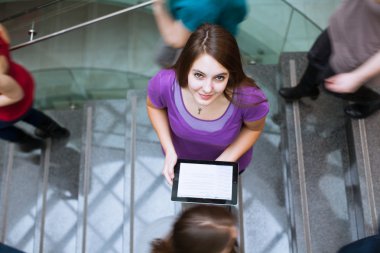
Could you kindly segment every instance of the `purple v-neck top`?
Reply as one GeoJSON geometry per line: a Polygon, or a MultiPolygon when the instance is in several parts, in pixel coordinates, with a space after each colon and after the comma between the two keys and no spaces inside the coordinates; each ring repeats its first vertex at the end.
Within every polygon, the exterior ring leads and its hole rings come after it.
{"type": "MultiPolygon", "coordinates": [[[[266,116],[269,111],[269,105],[263,92],[259,88],[246,86],[239,88],[235,94],[234,101],[240,101],[244,106],[238,106],[233,103],[230,104],[223,115],[217,119],[213,120],[205,120],[199,119],[191,115],[185,107],[182,96],[181,89],[177,81],[174,70],[170,69],[165,69],[160,71],[149,81],[148,90],[148,96],[154,106],[160,109],[166,109],[171,130],[173,144],[179,158],[186,159],[209,160],[214,160],[236,139],[239,134],[244,121],[249,122],[256,121],[266,116]]],[[[238,160],[239,166],[239,171],[242,172],[249,164],[252,158],[252,147],[238,160]]]]}

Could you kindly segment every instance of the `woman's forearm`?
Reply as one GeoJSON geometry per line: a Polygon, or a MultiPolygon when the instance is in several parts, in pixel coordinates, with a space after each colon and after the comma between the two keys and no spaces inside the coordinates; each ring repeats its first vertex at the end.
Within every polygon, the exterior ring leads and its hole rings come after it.
{"type": "Polygon", "coordinates": [[[0,55],[0,74],[7,74],[8,72],[9,65],[5,57],[6,56],[0,55]]]}
{"type": "Polygon", "coordinates": [[[380,52],[379,50],[376,54],[371,57],[365,62],[360,66],[351,73],[353,73],[357,75],[361,81],[361,83],[364,83],[374,77],[380,74],[380,52]]]}
{"type": "Polygon", "coordinates": [[[172,47],[177,48],[182,48],[186,43],[191,33],[181,22],[173,19],[173,18],[167,10],[164,1],[157,1],[153,6],[153,11],[156,21],[159,30],[162,37],[166,44],[172,47]]]}
{"type": "Polygon", "coordinates": [[[255,144],[259,138],[264,128],[265,123],[265,119],[261,119],[255,123],[252,127],[244,125],[241,130],[239,134],[233,143],[226,148],[224,152],[216,159],[219,161],[228,161],[235,162],[255,144]]]}
{"type": "Polygon", "coordinates": [[[156,133],[165,152],[165,153],[175,151],[172,141],[169,123],[166,110],[162,109],[155,108],[149,100],[149,97],[147,100],[147,110],[149,118],[156,133]]]}

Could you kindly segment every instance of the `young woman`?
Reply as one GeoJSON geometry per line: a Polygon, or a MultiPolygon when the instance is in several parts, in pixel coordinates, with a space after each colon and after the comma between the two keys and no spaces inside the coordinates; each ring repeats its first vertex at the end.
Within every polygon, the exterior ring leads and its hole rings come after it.
{"type": "Polygon", "coordinates": [[[246,76],[243,71],[240,53],[236,41],[232,35],[220,26],[207,24],[201,26],[191,35],[178,60],[172,69],[163,69],[150,80],[148,88],[147,109],[149,117],[158,136],[166,156],[163,173],[169,184],[172,184],[174,166],[178,158],[187,159],[213,160],[224,161],[238,161],[241,173],[249,164],[252,157],[252,147],[258,139],[264,127],[266,116],[269,110],[269,105],[264,94],[257,86],[254,81],[246,76]]]}
{"type": "Polygon", "coordinates": [[[237,253],[236,245],[237,235],[237,231],[235,219],[232,215],[225,207],[215,206],[197,205],[185,210],[176,221],[170,234],[166,239],[157,239],[152,242],[152,249],[151,253],[237,253]]]}
{"type": "Polygon", "coordinates": [[[68,138],[70,134],[68,130],[60,126],[54,121],[46,115],[32,107],[34,95],[34,82],[29,72],[20,65],[12,61],[9,50],[10,39],[5,27],[0,24],[0,138],[9,141],[20,144],[21,150],[26,151],[30,151],[41,147],[43,143],[40,139],[30,135],[13,125],[21,120],[26,122],[36,127],[35,133],[38,137],[43,138],[51,137],[57,139],[68,138]]]}

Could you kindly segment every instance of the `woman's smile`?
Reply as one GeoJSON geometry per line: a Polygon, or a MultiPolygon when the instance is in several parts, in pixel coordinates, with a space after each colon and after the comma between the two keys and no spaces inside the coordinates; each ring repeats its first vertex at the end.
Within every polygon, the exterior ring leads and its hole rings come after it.
{"type": "Polygon", "coordinates": [[[205,95],[207,94],[202,94],[198,93],[202,100],[210,100],[211,99],[213,95],[211,94],[209,94],[205,95]]]}

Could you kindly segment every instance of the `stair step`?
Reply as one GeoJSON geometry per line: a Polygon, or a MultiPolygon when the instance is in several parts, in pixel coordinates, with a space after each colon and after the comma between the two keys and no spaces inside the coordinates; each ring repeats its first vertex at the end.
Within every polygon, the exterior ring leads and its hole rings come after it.
{"type": "Polygon", "coordinates": [[[63,110],[47,111],[46,113],[70,131],[71,135],[68,143],[64,146],[51,146],[51,141],[48,140],[47,148],[43,154],[42,158],[41,167],[42,172],[39,180],[38,207],[37,225],[35,233],[36,240],[34,252],[54,252],[58,248],[65,252],[75,252],[76,242],[76,227],[78,226],[77,217],[79,184],[79,180],[81,153],[81,144],[83,119],[84,117],[82,108],[75,110],[63,110]]]}
{"type": "Polygon", "coordinates": [[[87,125],[84,136],[83,143],[80,192],[83,196],[80,202],[80,218],[81,224],[78,230],[78,236],[80,239],[81,248],[77,248],[77,252],[97,252],[105,252],[111,250],[115,252],[123,252],[124,210],[130,205],[125,197],[125,189],[130,183],[127,177],[128,174],[125,162],[125,144],[126,140],[125,136],[127,105],[125,99],[121,100],[110,100],[87,103],[86,107],[87,125]]]}
{"type": "MultiPolygon", "coordinates": [[[[27,252],[50,252],[55,251],[57,247],[71,251],[69,247],[75,245],[75,238],[72,233],[76,226],[76,211],[78,194],[72,191],[78,183],[78,167],[74,167],[76,162],[79,166],[80,157],[75,139],[81,133],[73,130],[80,129],[82,117],[78,111],[56,111],[47,113],[71,130],[72,134],[69,144],[65,147],[54,146],[52,150],[49,139],[47,146],[44,150],[36,150],[30,153],[21,153],[14,144],[3,145],[7,147],[6,157],[0,160],[8,165],[2,167],[2,175],[6,175],[2,181],[2,188],[7,190],[2,192],[1,216],[4,243],[11,246],[27,252]]],[[[16,124],[32,134],[33,129],[30,125],[20,122],[16,124]]]]}
{"type": "Polygon", "coordinates": [[[33,252],[35,237],[35,231],[37,216],[38,184],[41,174],[40,162],[41,150],[37,150],[31,153],[26,154],[20,152],[14,144],[10,144],[6,160],[7,165],[4,171],[7,175],[1,185],[7,189],[3,192],[2,205],[2,212],[1,216],[2,222],[2,242],[25,252],[33,252]]]}
{"type": "Polygon", "coordinates": [[[380,146],[380,138],[378,134],[378,128],[380,120],[380,114],[376,113],[370,117],[360,120],[352,120],[350,123],[351,134],[350,138],[352,142],[351,151],[354,156],[353,161],[356,171],[351,169],[351,173],[358,178],[355,183],[356,188],[355,197],[361,204],[358,211],[364,221],[364,229],[359,232],[359,238],[365,237],[377,233],[380,219],[380,169],[380,159],[378,150],[380,146]]]}
{"type": "Polygon", "coordinates": [[[279,125],[275,118],[278,113],[277,81],[278,67],[273,65],[258,65],[260,64],[246,67],[246,73],[254,78],[257,83],[267,96],[270,104],[270,112],[267,117],[265,129],[254,148],[253,157],[251,164],[241,176],[243,183],[243,213],[245,242],[245,252],[250,253],[259,253],[263,252],[272,253],[285,253],[290,252],[290,239],[288,233],[290,230],[285,200],[284,174],[283,171],[281,149],[281,137],[279,125]]]}
{"type": "MultiPolygon", "coordinates": [[[[293,230],[293,240],[297,240],[293,246],[300,252],[335,252],[343,245],[353,240],[357,231],[355,219],[352,215],[354,201],[352,197],[352,184],[346,176],[350,163],[347,140],[346,125],[347,121],[343,113],[344,102],[322,92],[317,101],[312,101],[306,97],[299,101],[285,105],[285,131],[284,140],[287,144],[286,157],[288,165],[288,176],[290,187],[289,198],[291,202],[290,206],[293,230]]],[[[304,53],[288,53],[281,56],[281,65],[284,87],[289,87],[295,85],[301,76],[306,66],[306,58],[304,53]]]]}
{"type": "Polygon", "coordinates": [[[0,196],[0,241],[4,241],[5,239],[6,227],[6,223],[8,199],[8,194],[9,186],[8,182],[10,175],[9,162],[10,164],[9,158],[13,159],[13,155],[11,158],[9,155],[10,146],[8,142],[1,140],[0,141],[0,196]]]}
{"type": "Polygon", "coordinates": [[[133,215],[133,244],[131,244],[133,252],[140,253],[148,252],[150,248],[150,242],[156,238],[163,238],[167,233],[172,223],[182,208],[179,204],[171,201],[171,188],[164,182],[164,178],[161,174],[164,162],[164,158],[159,141],[152,127],[146,112],[146,90],[129,90],[127,100],[130,104],[130,110],[127,118],[130,125],[128,128],[131,143],[131,156],[130,160],[134,169],[133,180],[133,215]]]}

